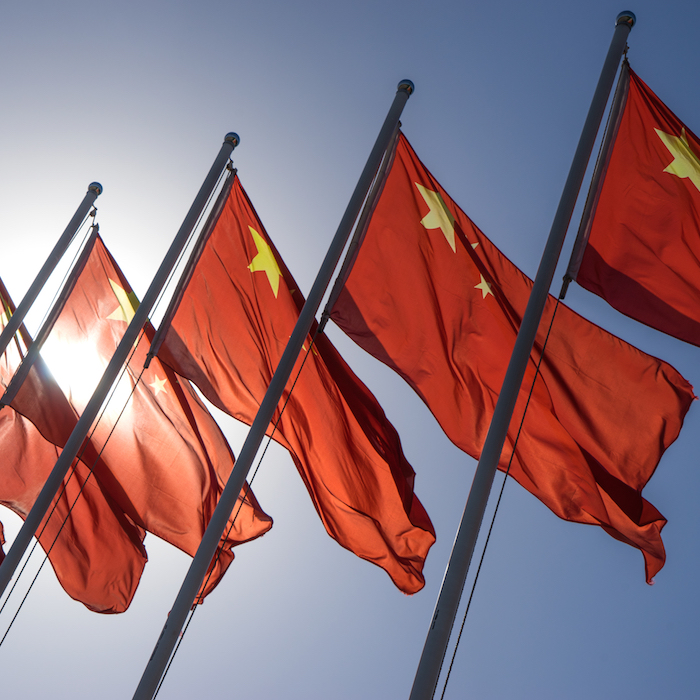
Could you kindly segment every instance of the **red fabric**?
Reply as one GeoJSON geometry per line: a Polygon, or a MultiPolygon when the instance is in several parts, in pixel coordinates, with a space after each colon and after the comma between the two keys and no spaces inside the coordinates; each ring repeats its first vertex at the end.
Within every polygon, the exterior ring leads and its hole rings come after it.
{"type": "Polygon", "coordinates": [[[658,98],[634,72],[630,71],[629,93],[594,217],[589,240],[577,278],[580,285],[603,298],[619,311],[652,327],[700,347],[700,141],[658,98]]]}
{"type": "MultiPolygon", "coordinates": [[[[421,163],[402,134],[394,163],[356,261],[332,317],[359,345],[399,373],[424,400],[450,439],[459,447],[477,459],[484,442],[532,284],[471,222],[421,163]],[[420,186],[442,217],[432,214],[420,186]]],[[[671,366],[643,353],[560,305],[509,474],[559,516],[572,521],[600,525],[611,535],[643,550],[648,581],[663,566],[665,555],[660,533],[666,519],[640,495],[666,447],[676,439],[693,396],[692,388],[671,366]]],[[[500,469],[506,468],[556,300],[549,298],[500,462],[500,469]]]]}
{"type": "MultiPolygon", "coordinates": [[[[143,532],[126,517],[108,493],[93,479],[86,481],[88,470],[84,463],[76,461],[63,482],[63,489],[54,499],[52,507],[39,528],[38,542],[47,553],[50,549],[49,560],[59,581],[69,595],[96,612],[116,613],[125,611],[131,602],[147,559],[142,543],[143,532]]],[[[43,437],[36,425],[9,406],[0,411],[0,502],[25,519],[60,453],[60,449],[43,437]]],[[[57,386],[51,387],[51,378],[45,373],[46,394],[52,402],[36,417],[38,425],[48,434],[60,432],[62,421],[74,424],[75,418],[57,386]],[[53,426],[47,422],[53,412],[53,426]]],[[[0,381],[5,387],[21,361],[21,345],[13,341],[0,362],[0,381]]],[[[1,281],[0,292],[7,313],[15,310],[1,281]]],[[[3,317],[0,328],[4,328],[5,321],[3,317]]],[[[5,557],[0,549],[0,561],[5,557]]]]}
{"type": "MultiPolygon", "coordinates": [[[[435,538],[429,518],[413,491],[414,472],[403,455],[398,436],[374,397],[347,366],[328,339],[320,335],[295,386],[274,438],[289,450],[328,533],[344,547],[385,569],[399,589],[412,594],[424,586],[422,571],[426,555],[435,538]]],[[[159,355],[179,373],[191,379],[213,403],[245,423],[252,423],[305,300],[271,243],[237,178],[190,280],[159,355]]],[[[302,354],[310,348],[308,339],[302,354]]],[[[290,396],[285,390],[282,403],[290,396]]]]}
{"type": "MultiPolygon", "coordinates": [[[[233,454],[217,425],[188,382],[154,359],[137,384],[153,332],[150,324],[136,346],[125,375],[119,381],[114,397],[91,435],[92,447],[103,452],[94,473],[101,487],[109,493],[133,522],[190,554],[194,555],[233,466],[233,454]],[[119,412],[126,402],[126,407],[119,418],[119,412]]],[[[47,356],[62,349],[80,358],[71,375],[63,378],[70,403],[78,414],[83,410],[117,346],[138,303],[122,273],[98,236],[88,260],[45,345],[47,356]]],[[[233,558],[232,546],[261,536],[271,527],[272,521],[260,508],[253,494],[249,492],[237,516],[232,531],[220,549],[220,556],[205,593],[216,585],[233,558]]]]}

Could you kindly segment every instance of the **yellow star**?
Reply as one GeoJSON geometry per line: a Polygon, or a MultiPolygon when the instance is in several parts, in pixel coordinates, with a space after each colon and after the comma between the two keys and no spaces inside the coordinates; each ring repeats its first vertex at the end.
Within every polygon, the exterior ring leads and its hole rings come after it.
{"type": "Polygon", "coordinates": [[[160,379],[156,373],[155,377],[155,381],[149,385],[154,391],[156,397],[161,391],[167,393],[165,386],[168,380],[164,379],[160,379]]]}
{"type": "Polygon", "coordinates": [[[272,252],[271,248],[258,232],[249,226],[249,229],[253,237],[258,253],[247,267],[252,272],[260,271],[265,272],[275,297],[277,298],[279,287],[279,280],[282,275],[276,260],[272,252]]]}
{"type": "Polygon", "coordinates": [[[486,298],[489,293],[493,296],[492,288],[491,284],[486,281],[484,277],[480,273],[480,283],[473,287],[481,290],[482,294],[482,299],[486,298]]]}
{"type": "Polygon", "coordinates": [[[684,127],[680,137],[674,136],[657,129],[655,131],[663,143],[674,157],[674,159],[671,164],[663,170],[680,178],[689,178],[693,185],[700,191],[700,160],[696,154],[692,151],[685,132],[684,127]]]}
{"type": "Polygon", "coordinates": [[[428,189],[418,183],[414,183],[431,211],[419,222],[427,229],[441,229],[447,241],[454,252],[456,252],[455,236],[454,231],[454,217],[447,207],[444,201],[439,193],[428,189]]]}
{"type": "Polygon", "coordinates": [[[118,283],[110,279],[109,281],[113,291],[120,305],[106,318],[110,320],[124,321],[128,324],[132,320],[139,305],[139,302],[135,294],[132,292],[127,293],[118,283]]]}

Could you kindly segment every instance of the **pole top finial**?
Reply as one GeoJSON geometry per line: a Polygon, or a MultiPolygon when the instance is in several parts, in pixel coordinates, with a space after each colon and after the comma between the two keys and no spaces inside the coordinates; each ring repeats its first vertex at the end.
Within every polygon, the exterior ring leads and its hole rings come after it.
{"type": "Polygon", "coordinates": [[[95,181],[95,182],[90,183],[88,187],[88,192],[96,192],[96,196],[98,196],[103,192],[103,188],[101,184],[100,183],[95,181]]]}
{"type": "Polygon", "coordinates": [[[240,138],[238,134],[234,132],[230,132],[225,135],[224,142],[227,143],[231,143],[234,149],[240,142],[240,138]]]}
{"type": "Polygon", "coordinates": [[[409,96],[414,92],[415,88],[414,84],[411,80],[405,79],[400,81],[397,87],[397,91],[403,91],[407,92],[409,96]]]}
{"type": "Polygon", "coordinates": [[[619,13],[616,19],[616,26],[619,26],[621,24],[627,24],[631,29],[636,22],[636,17],[634,13],[630,11],[624,11],[619,13]]]}

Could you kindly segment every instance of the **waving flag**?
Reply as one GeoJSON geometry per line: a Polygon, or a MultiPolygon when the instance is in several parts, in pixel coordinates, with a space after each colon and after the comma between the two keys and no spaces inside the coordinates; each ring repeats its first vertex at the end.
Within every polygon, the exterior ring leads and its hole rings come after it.
{"type": "MultiPolygon", "coordinates": [[[[272,437],[289,450],[328,533],[353,553],[384,568],[398,588],[412,594],[424,586],[422,571],[427,554],[435,539],[431,522],[413,490],[414,474],[402,451],[398,435],[373,396],[348,367],[328,339],[320,335],[312,347],[308,339],[303,349],[305,364],[292,391],[289,386],[283,396],[284,410],[272,437]]],[[[304,298],[271,242],[239,182],[237,177],[186,284],[159,357],[189,379],[216,405],[244,423],[252,423],[304,303],[304,298]]]]}
{"type": "MultiPolygon", "coordinates": [[[[142,543],[144,533],[127,518],[109,494],[93,479],[88,479],[89,470],[85,464],[76,460],[40,529],[38,540],[45,551],[60,583],[70,596],[96,612],[117,613],[127,609],[134,595],[147,559],[142,543]]],[[[76,422],[74,413],[47,371],[43,370],[42,381],[47,410],[35,415],[36,425],[8,405],[0,411],[0,502],[22,517],[26,517],[60,453],[60,449],[41,434],[60,435],[62,430],[76,422]]],[[[18,338],[10,344],[0,360],[0,383],[6,386],[21,361],[24,343],[18,338]]],[[[4,285],[0,282],[1,303],[0,328],[4,327],[14,308],[4,285]]],[[[40,374],[36,372],[29,377],[35,385],[40,374]]],[[[0,542],[4,543],[0,524],[0,542]]],[[[31,341],[24,331],[24,340],[31,341]]]]}
{"type": "Polygon", "coordinates": [[[700,345],[700,140],[671,112],[632,70],[624,109],[595,211],[587,244],[576,280],[581,286],[602,297],[619,311],[652,327],[695,345],[700,345]]]}
{"type": "MultiPolygon", "coordinates": [[[[351,273],[331,315],[335,322],[363,348],[399,373],[423,399],[451,440],[475,459],[480,455],[532,284],[479,230],[432,177],[401,134],[394,161],[351,273]]],[[[522,432],[515,448],[515,439],[556,302],[549,298],[500,463],[505,470],[512,455],[511,476],[565,520],[601,525],[610,535],[643,550],[648,581],[663,566],[665,555],[660,533],[666,519],[640,495],[665,449],[676,439],[693,396],[692,387],[669,365],[638,351],[560,304],[533,391],[522,432]]]]}
{"type": "MultiPolygon", "coordinates": [[[[102,456],[95,469],[95,477],[133,522],[193,556],[234,464],[234,458],[221,431],[188,382],[156,360],[141,374],[152,334],[150,325],[136,344],[130,361],[97,425],[91,432],[90,443],[102,456]]],[[[44,355],[55,360],[57,378],[77,414],[83,410],[133,315],[138,303],[130,286],[98,236],[76,283],[44,346],[44,355]]],[[[233,558],[232,546],[261,536],[271,527],[272,521],[260,508],[252,492],[248,491],[245,498],[239,498],[232,529],[220,546],[219,556],[205,593],[209,592],[218,582],[233,558]]],[[[23,386],[14,402],[22,401],[23,386]]]]}

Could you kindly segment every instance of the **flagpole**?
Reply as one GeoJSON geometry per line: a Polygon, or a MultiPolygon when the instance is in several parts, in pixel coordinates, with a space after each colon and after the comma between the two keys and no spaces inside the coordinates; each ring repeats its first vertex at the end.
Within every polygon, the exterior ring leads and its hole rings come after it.
{"type": "Polygon", "coordinates": [[[602,186],[609,164],[613,148],[623,115],[629,88],[629,64],[624,60],[617,88],[611,107],[609,118],[609,125],[603,140],[598,161],[591,180],[588,197],[582,214],[578,232],[572,251],[560,294],[559,299],[564,300],[570,283],[576,279],[591,230],[594,215],[599,199],[602,186]]]}
{"type": "Polygon", "coordinates": [[[35,363],[39,357],[41,350],[76,283],[84,267],[95,242],[98,228],[95,224],[82,252],[70,273],[58,297],[36,336],[25,354],[19,366],[12,377],[0,399],[0,409],[12,403],[35,363]]]}
{"type": "Polygon", "coordinates": [[[7,324],[0,334],[0,357],[4,352],[22,323],[41,290],[67,249],[86,217],[95,200],[104,190],[99,182],[93,182],[88,187],[88,191],[56,244],[27,292],[13,314],[8,320],[7,324]]]}
{"type": "Polygon", "coordinates": [[[430,700],[434,695],[468,570],[510,422],[547,298],[557,263],[620,60],[630,31],[636,20],[632,11],[618,14],[614,33],[551,228],[509,364],[455,540],[417,670],[409,700],[430,700]]]}
{"type": "Polygon", "coordinates": [[[149,314],[179,257],[233,150],[239,142],[239,137],[232,132],[225,136],[225,141],[152,282],[94,392],[64,447],[60,456],[37,498],[25,521],[0,567],[0,596],[3,594],[27,547],[45,515],[53,499],[78,452],[104,401],[148,318],[149,314]]]}
{"type": "Polygon", "coordinates": [[[192,606],[246,479],[248,473],[304,343],[310,330],[323,297],[390,142],[406,102],[414,89],[412,81],[404,80],[398,84],[396,95],[350,200],[285,349],[237,459],[233,469],[164,626],[132,700],[151,700],[156,690],[174,648],[188,612],[192,606]]]}
{"type": "Polygon", "coordinates": [[[332,289],[327,301],[319,323],[319,332],[323,332],[330,317],[331,311],[344,287],[356,260],[361,246],[365,236],[372,216],[385,185],[389,170],[393,163],[399,138],[400,128],[400,123],[397,124],[379,171],[364,206],[340,270],[336,278],[332,289]]]}

